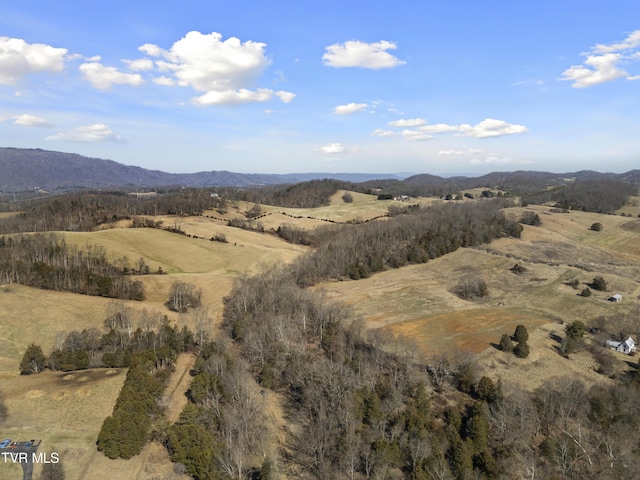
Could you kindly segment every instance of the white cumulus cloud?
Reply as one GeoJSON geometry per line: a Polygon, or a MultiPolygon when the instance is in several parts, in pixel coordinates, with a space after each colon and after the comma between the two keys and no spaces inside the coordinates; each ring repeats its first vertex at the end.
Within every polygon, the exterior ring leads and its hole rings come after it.
{"type": "Polygon", "coordinates": [[[331,144],[321,147],[315,150],[325,154],[330,155],[335,154],[339,154],[344,153],[347,151],[346,147],[339,143],[331,143],[331,144]]]}
{"type": "Polygon", "coordinates": [[[636,30],[629,35],[622,42],[609,44],[597,44],[588,52],[581,54],[586,57],[581,65],[573,65],[564,71],[560,80],[573,82],[571,86],[575,88],[586,88],[620,78],[625,78],[630,81],[640,79],[639,75],[632,76],[621,65],[636,62],[640,59],[640,30],[636,30]]]}
{"type": "Polygon", "coordinates": [[[431,125],[425,125],[419,128],[421,131],[431,133],[444,133],[458,131],[460,130],[460,126],[443,124],[435,124],[431,125]]]}
{"type": "Polygon", "coordinates": [[[154,66],[153,61],[147,58],[132,60],[123,60],[128,65],[131,70],[136,71],[148,71],[153,70],[154,66]]]}
{"type": "Polygon", "coordinates": [[[349,67],[359,67],[373,69],[392,68],[406,63],[389,53],[388,50],[394,50],[398,47],[395,43],[383,40],[379,42],[367,43],[355,40],[351,40],[341,44],[334,44],[326,47],[326,52],[322,57],[325,65],[338,68],[349,67]]]}
{"type": "Polygon", "coordinates": [[[365,103],[352,103],[354,102],[348,104],[336,106],[333,113],[340,115],[346,115],[354,113],[362,110],[367,108],[369,106],[365,103]]]}
{"type": "Polygon", "coordinates": [[[415,118],[411,119],[402,119],[394,121],[389,122],[388,125],[401,128],[422,126],[426,124],[426,120],[419,118],[415,118]]]}
{"type": "Polygon", "coordinates": [[[138,49],[147,55],[157,58],[155,64],[158,70],[166,74],[153,80],[155,83],[167,86],[175,85],[192,88],[203,94],[193,99],[195,105],[237,104],[251,102],[264,102],[275,96],[287,104],[296,96],[292,92],[274,91],[266,88],[250,89],[271,62],[265,54],[265,43],[250,41],[241,42],[238,38],[231,37],[223,41],[221,33],[213,32],[207,35],[193,30],[176,42],[167,51],[154,44],[145,44],[138,49]]]}
{"type": "Polygon", "coordinates": [[[473,126],[465,124],[459,125],[459,131],[463,133],[464,135],[476,138],[484,138],[523,133],[527,132],[528,130],[525,126],[521,125],[510,124],[502,120],[488,118],[473,126]]]}
{"type": "Polygon", "coordinates": [[[45,139],[55,141],[64,141],[80,143],[125,143],[124,139],[114,132],[106,124],[100,123],[78,127],[74,129],[49,136],[45,139]]]}
{"type": "Polygon", "coordinates": [[[91,83],[93,87],[102,90],[109,90],[115,84],[139,86],[145,82],[140,74],[135,74],[122,72],[114,67],[108,67],[96,62],[80,64],[79,70],[82,72],[84,79],[91,83]]]}
{"type": "Polygon", "coordinates": [[[64,68],[65,55],[69,52],[67,49],[54,47],[44,44],[30,44],[21,39],[2,36],[0,38],[0,84],[7,85],[15,85],[30,74],[41,72],[61,72],[64,68]]]}
{"type": "Polygon", "coordinates": [[[53,127],[54,126],[44,118],[28,114],[24,114],[11,117],[14,121],[13,123],[17,125],[36,127],[47,128],[53,127]]]}
{"type": "Polygon", "coordinates": [[[442,124],[424,125],[426,121],[420,118],[413,118],[389,122],[389,126],[400,127],[417,127],[417,130],[405,130],[400,133],[405,139],[420,140],[425,140],[431,138],[431,134],[436,134],[452,132],[456,132],[460,136],[467,136],[477,138],[485,138],[522,133],[529,131],[525,126],[508,123],[502,120],[488,118],[475,125],[464,124],[456,125],[442,124]]]}

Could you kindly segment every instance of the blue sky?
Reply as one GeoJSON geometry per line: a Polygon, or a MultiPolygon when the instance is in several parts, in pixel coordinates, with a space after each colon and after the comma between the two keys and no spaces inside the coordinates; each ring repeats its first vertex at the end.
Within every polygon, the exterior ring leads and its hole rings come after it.
{"type": "Polygon", "coordinates": [[[257,1],[231,2],[197,0],[169,1],[53,2],[0,0],[0,146],[44,149],[71,152],[169,172],[216,170],[262,173],[315,172],[347,172],[465,174],[518,170],[575,171],[585,169],[620,172],[640,167],[640,7],[636,1],[565,0],[524,2],[490,0],[449,2],[415,1],[257,1]]]}

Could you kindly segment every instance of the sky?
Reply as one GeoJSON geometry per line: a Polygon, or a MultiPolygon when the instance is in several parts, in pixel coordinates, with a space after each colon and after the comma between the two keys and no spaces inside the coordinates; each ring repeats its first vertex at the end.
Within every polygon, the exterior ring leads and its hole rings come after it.
{"type": "Polygon", "coordinates": [[[542,0],[530,2],[498,0],[449,2],[354,0],[245,1],[237,2],[207,0],[107,2],[0,0],[0,147],[37,148],[74,153],[173,173],[224,170],[247,173],[337,172],[458,174],[473,175],[496,171],[528,170],[569,172],[587,169],[620,173],[640,167],[640,10],[637,0],[542,0]]]}

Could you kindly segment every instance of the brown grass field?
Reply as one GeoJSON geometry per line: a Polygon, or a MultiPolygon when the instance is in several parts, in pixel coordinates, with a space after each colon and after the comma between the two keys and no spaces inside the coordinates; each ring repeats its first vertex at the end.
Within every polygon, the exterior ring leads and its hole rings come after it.
{"type": "MultiPolygon", "coordinates": [[[[565,323],[578,319],[588,323],[598,316],[630,311],[637,306],[640,293],[640,219],[580,212],[554,213],[547,207],[509,208],[508,215],[520,216],[523,210],[536,210],[543,222],[541,227],[526,226],[521,239],[501,239],[481,248],[460,250],[430,262],[387,271],[359,281],[327,282],[314,288],[326,289],[327,297],[348,303],[369,329],[380,329],[411,340],[424,356],[467,351],[476,355],[485,374],[534,389],[548,378],[567,375],[582,378],[587,382],[608,381],[596,373],[590,354],[581,353],[566,359],[557,354],[554,334],[562,335],[565,323]],[[518,323],[528,326],[532,355],[522,361],[493,347],[503,333],[512,333],[518,323]],[[459,299],[450,290],[467,275],[481,276],[489,287],[489,297],[472,302],[459,299]],[[576,277],[583,287],[597,275],[604,275],[610,286],[610,292],[597,292],[585,299],[566,283],[576,277]],[[519,276],[509,270],[518,261],[528,270],[519,276]],[[619,305],[606,300],[614,292],[625,296],[619,305]],[[588,230],[595,221],[604,224],[601,233],[588,230]]],[[[11,414],[1,436],[16,439],[42,438],[41,451],[60,451],[69,479],[178,479],[162,446],[150,443],[139,456],[127,461],[111,461],[95,450],[95,439],[104,418],[110,414],[125,375],[123,370],[90,370],[66,374],[51,372],[26,377],[18,375],[18,364],[29,343],[38,343],[48,355],[61,332],[93,327],[102,329],[110,299],[39,290],[14,284],[0,286],[0,384],[11,414]]],[[[171,322],[193,326],[191,316],[172,313],[163,306],[173,281],[191,282],[203,290],[203,300],[213,321],[212,334],[222,315],[222,301],[238,275],[254,273],[265,266],[291,261],[308,249],[286,243],[273,234],[230,228],[224,220],[201,217],[161,217],[164,226],[176,225],[196,239],[156,229],[109,228],[89,233],[63,233],[68,242],[78,245],[102,245],[110,258],[126,256],[133,265],[142,256],[154,272],[159,267],[168,274],[142,276],[148,298],[143,302],[127,302],[134,308],[156,310],[168,316],[171,322]],[[225,234],[228,244],[207,240],[217,234],[225,234]]],[[[268,214],[260,219],[267,231],[286,223],[310,230],[324,223],[320,218],[341,221],[370,218],[383,214],[390,205],[407,205],[402,202],[376,200],[372,196],[353,193],[354,202],[345,204],[339,191],[328,206],[315,209],[287,209],[263,206],[268,214]]],[[[189,377],[180,366],[172,380],[166,398],[173,416],[181,407],[189,377]]],[[[267,411],[277,425],[283,424],[281,404],[270,394],[267,411]]],[[[252,207],[240,201],[224,215],[228,220],[252,207]]],[[[19,475],[19,470],[3,464],[0,479],[19,475]]],[[[424,204],[441,200],[419,199],[424,204]]]]}
{"type": "MultiPolygon", "coordinates": [[[[526,226],[521,239],[503,238],[479,249],[462,249],[424,264],[383,272],[359,281],[328,282],[316,287],[327,290],[328,296],[349,303],[370,329],[380,328],[396,336],[411,340],[426,357],[444,353],[469,352],[477,355],[487,374],[516,382],[526,388],[535,388],[546,378],[572,374],[580,376],[590,383],[603,378],[594,372],[593,362],[587,353],[575,355],[570,362],[556,353],[557,342],[551,339],[551,333],[563,335],[565,324],[579,319],[588,325],[597,317],[632,311],[640,298],[640,220],[626,217],[581,212],[553,213],[549,207],[526,207],[538,213],[544,223],[539,227],[526,226]],[[494,348],[503,333],[513,333],[517,324],[524,324],[530,330],[532,355],[523,361],[494,348]],[[488,285],[489,297],[478,301],[463,301],[450,292],[461,278],[468,275],[481,277],[488,285]],[[601,273],[609,284],[609,292],[594,292],[590,298],[584,298],[566,283],[575,278],[581,282],[580,289],[601,273]],[[518,276],[509,270],[518,261],[529,270],[518,276]],[[612,293],[622,293],[623,303],[615,304],[606,300],[612,293]],[[605,226],[601,232],[590,231],[589,226],[598,221],[605,226]]],[[[525,209],[513,208],[507,213],[519,217],[525,209]]]]}

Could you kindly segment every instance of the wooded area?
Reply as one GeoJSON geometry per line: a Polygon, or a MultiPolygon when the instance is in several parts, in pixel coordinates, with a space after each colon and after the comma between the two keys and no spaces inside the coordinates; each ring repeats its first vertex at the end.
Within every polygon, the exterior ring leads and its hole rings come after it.
{"type": "Polygon", "coordinates": [[[15,283],[50,290],[66,291],[90,295],[136,300],[144,300],[144,289],[140,280],[133,280],[130,274],[148,274],[149,270],[144,261],[138,262],[137,270],[131,267],[126,259],[118,259],[115,265],[107,260],[105,248],[87,245],[84,250],[67,244],[61,236],[50,234],[18,235],[4,236],[0,237],[0,283],[15,283]]]}

